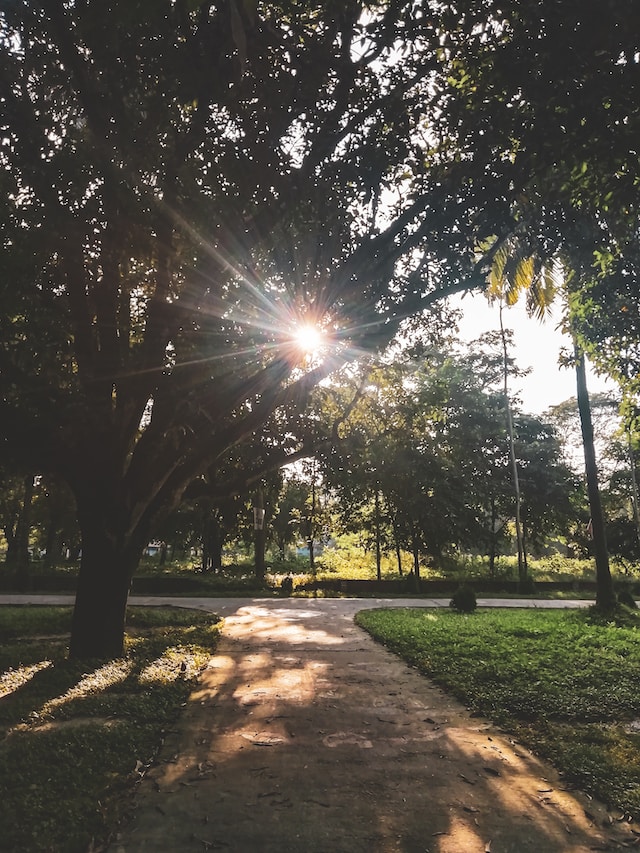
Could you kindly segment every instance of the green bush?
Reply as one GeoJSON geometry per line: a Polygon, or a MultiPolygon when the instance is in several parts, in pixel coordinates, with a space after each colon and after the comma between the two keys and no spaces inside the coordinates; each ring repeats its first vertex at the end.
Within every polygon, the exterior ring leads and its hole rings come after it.
{"type": "Polygon", "coordinates": [[[279,557],[274,557],[268,560],[270,574],[287,575],[305,573],[309,571],[309,558],[302,556],[296,556],[283,559],[279,557]]]}
{"type": "Polygon", "coordinates": [[[472,613],[477,607],[477,600],[475,592],[471,587],[462,584],[454,593],[450,603],[450,607],[461,613],[472,613]]]}

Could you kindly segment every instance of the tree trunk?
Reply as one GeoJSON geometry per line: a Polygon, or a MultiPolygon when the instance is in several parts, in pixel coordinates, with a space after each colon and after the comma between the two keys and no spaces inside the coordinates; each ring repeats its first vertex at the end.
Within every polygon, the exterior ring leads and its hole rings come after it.
{"type": "Polygon", "coordinates": [[[508,387],[508,359],[507,342],[503,322],[503,305],[501,300],[499,309],[500,328],[503,350],[503,365],[504,395],[506,410],[507,429],[515,499],[515,520],[518,554],[518,579],[521,586],[527,581],[527,567],[523,544],[521,521],[521,499],[513,423],[508,387]]]}
{"type": "Polygon", "coordinates": [[[395,539],[395,547],[396,557],[398,568],[399,577],[403,577],[403,573],[402,556],[400,543],[397,537],[395,539]]]}
{"type": "Polygon", "coordinates": [[[412,523],[411,541],[411,545],[413,557],[412,582],[414,592],[419,593],[420,591],[420,563],[419,559],[420,555],[420,550],[418,538],[412,523]]]}
{"type": "Polygon", "coordinates": [[[611,609],[615,604],[616,600],[609,564],[602,507],[599,488],[598,475],[590,402],[587,388],[584,355],[574,342],[577,386],[577,399],[582,433],[588,496],[590,506],[594,556],[596,564],[596,607],[605,610],[611,609]]]}
{"type": "Polygon", "coordinates": [[[497,548],[497,537],[496,530],[497,514],[495,497],[492,493],[490,501],[491,509],[491,533],[490,542],[489,565],[489,571],[492,578],[495,576],[495,564],[497,548]]]}
{"type": "Polygon", "coordinates": [[[221,572],[222,568],[223,536],[218,525],[216,524],[211,546],[211,566],[213,573],[217,574],[221,572]]]}
{"type": "Polygon", "coordinates": [[[52,569],[60,557],[61,547],[61,530],[56,518],[52,518],[47,527],[45,542],[45,553],[43,565],[45,569],[52,569]]]}
{"type": "Polygon", "coordinates": [[[118,500],[109,501],[102,496],[107,492],[95,486],[92,490],[77,496],[78,518],[81,533],[82,549],[75,604],[72,621],[70,652],[72,658],[84,659],[88,658],[111,659],[123,656],[126,608],[132,578],[148,541],[149,531],[141,523],[136,530],[125,534],[127,519],[118,500]]]}
{"type": "Polygon", "coordinates": [[[381,582],[381,533],[380,526],[381,522],[380,517],[380,494],[377,488],[375,494],[375,526],[376,562],[377,580],[381,582]]]}
{"type": "Polygon", "coordinates": [[[632,514],[635,527],[636,537],[637,544],[640,546],[640,515],[638,489],[636,464],[635,463],[634,449],[632,445],[631,436],[629,431],[627,431],[628,449],[629,455],[632,496],[632,514]]]}
{"type": "Polygon", "coordinates": [[[225,529],[223,525],[223,518],[220,512],[216,512],[212,519],[211,553],[212,565],[212,570],[216,575],[222,571],[223,559],[223,550],[226,538],[225,529]]]}
{"type": "Polygon", "coordinates": [[[71,658],[87,658],[110,659],[121,657],[124,650],[124,641],[126,610],[131,579],[142,554],[142,546],[134,550],[117,547],[97,524],[90,529],[82,527],[82,555],[72,622],[70,653],[71,658]]]}
{"type": "Polygon", "coordinates": [[[200,568],[203,573],[207,573],[211,568],[211,527],[210,508],[206,503],[202,509],[201,524],[201,534],[200,538],[201,548],[201,557],[200,568]]]}
{"type": "Polygon", "coordinates": [[[392,506],[388,505],[392,525],[394,540],[394,546],[398,568],[398,572],[401,578],[403,575],[402,557],[399,526],[397,520],[397,516],[392,506]]]}
{"type": "Polygon", "coordinates": [[[28,475],[23,482],[23,495],[13,537],[8,542],[6,561],[7,568],[12,571],[18,589],[25,591],[29,589],[30,581],[29,537],[31,528],[31,512],[34,490],[34,475],[28,475]]]}
{"type": "Polygon", "coordinates": [[[316,565],[315,567],[314,537],[316,526],[316,482],[315,475],[316,469],[314,460],[314,465],[312,473],[311,490],[311,499],[310,514],[308,520],[308,537],[307,541],[309,552],[309,563],[311,572],[315,575],[316,565]]]}
{"type": "Polygon", "coordinates": [[[201,571],[206,574],[209,570],[211,565],[211,561],[209,552],[208,543],[206,536],[202,538],[201,547],[201,571]]]}
{"type": "Polygon", "coordinates": [[[419,559],[420,555],[420,550],[419,539],[412,523],[412,532],[411,536],[412,540],[413,566],[413,573],[417,582],[419,582],[420,576],[420,563],[419,559]]]}
{"type": "Polygon", "coordinates": [[[528,538],[528,533],[527,528],[526,519],[522,519],[522,536],[523,560],[524,564],[525,574],[528,578],[528,544],[527,546],[528,538]]]}
{"type": "Polygon", "coordinates": [[[265,556],[266,536],[264,510],[264,495],[262,487],[258,487],[256,491],[254,510],[254,533],[255,555],[255,576],[258,581],[264,580],[265,572],[265,556]]]}

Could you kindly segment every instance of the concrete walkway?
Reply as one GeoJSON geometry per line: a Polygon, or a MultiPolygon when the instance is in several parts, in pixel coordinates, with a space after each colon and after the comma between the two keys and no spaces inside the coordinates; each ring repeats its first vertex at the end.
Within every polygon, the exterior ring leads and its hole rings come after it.
{"type": "MultiPolygon", "coordinates": [[[[153,596],[131,595],[128,603],[133,606],[175,606],[204,610],[226,616],[234,613],[244,606],[274,606],[294,612],[314,607],[323,612],[337,612],[352,615],[363,609],[385,607],[422,607],[433,608],[449,606],[450,598],[338,598],[334,599],[314,598],[217,598],[153,596]]],[[[554,609],[580,608],[592,605],[593,600],[543,600],[535,598],[524,599],[478,598],[478,607],[492,607],[554,609]]],[[[75,599],[74,595],[44,594],[0,594],[0,604],[72,605],[75,599]]]]}
{"type": "MultiPolygon", "coordinates": [[[[211,610],[225,617],[222,639],[174,731],[169,733],[158,761],[140,782],[132,806],[132,816],[109,848],[110,853],[176,853],[213,849],[241,853],[520,853],[581,853],[619,850],[636,840],[628,825],[579,792],[569,790],[556,772],[484,720],[472,717],[460,704],[372,640],[352,623],[355,611],[380,606],[446,607],[449,600],[275,599],[184,599],[133,597],[131,604],[172,604],[211,610]]],[[[61,596],[0,596],[0,603],[62,603],[61,596]]],[[[486,600],[482,606],[541,607],[541,601],[486,600]]],[[[552,607],[581,607],[589,601],[552,601],[552,607]]]]}

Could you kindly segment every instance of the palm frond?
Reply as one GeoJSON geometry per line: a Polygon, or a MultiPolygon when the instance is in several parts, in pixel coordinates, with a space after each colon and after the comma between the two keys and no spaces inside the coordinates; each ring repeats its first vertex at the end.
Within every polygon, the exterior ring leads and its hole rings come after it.
{"type": "Polygon", "coordinates": [[[527,291],[527,309],[528,313],[540,320],[544,319],[550,312],[552,303],[556,294],[557,288],[555,280],[551,270],[545,267],[536,275],[527,291]]]}

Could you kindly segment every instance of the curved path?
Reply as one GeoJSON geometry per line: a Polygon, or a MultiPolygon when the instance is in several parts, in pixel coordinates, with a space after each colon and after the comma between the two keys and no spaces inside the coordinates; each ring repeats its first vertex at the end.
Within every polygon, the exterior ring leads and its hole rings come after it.
{"type": "MultiPolygon", "coordinates": [[[[280,599],[166,599],[133,597],[131,604],[173,604],[210,610],[225,616],[222,639],[174,731],[169,733],[159,759],[140,782],[132,808],[132,818],[108,849],[113,853],[152,853],[215,850],[249,853],[573,853],[620,850],[638,838],[600,804],[565,786],[554,770],[482,719],[472,717],[462,706],[355,627],[353,613],[372,606],[444,606],[444,600],[280,599]]],[[[540,602],[500,601],[500,606],[540,606],[540,602]]],[[[583,606],[589,602],[544,602],[554,606],[583,606]]]]}

